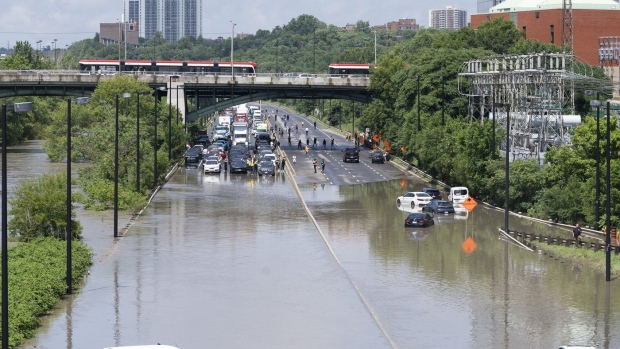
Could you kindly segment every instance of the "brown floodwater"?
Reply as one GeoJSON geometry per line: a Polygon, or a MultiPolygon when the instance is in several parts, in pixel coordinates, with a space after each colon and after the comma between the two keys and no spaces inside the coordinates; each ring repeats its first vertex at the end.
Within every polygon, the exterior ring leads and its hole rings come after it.
{"type": "MultiPolygon", "coordinates": [[[[586,344],[601,348],[617,348],[620,324],[618,279],[606,284],[603,273],[534,252],[529,252],[498,238],[498,227],[503,226],[503,212],[478,206],[470,214],[436,215],[436,226],[420,229],[402,228],[407,212],[396,207],[396,196],[426,186],[414,178],[345,186],[300,184],[301,194],[320,229],[315,227],[288,179],[281,176],[264,178],[242,175],[204,175],[197,169],[180,169],[120,240],[112,239],[112,212],[77,212],[84,229],[84,241],[95,249],[95,262],[82,288],[59,304],[58,309],[44,319],[42,329],[23,348],[100,348],[117,345],[174,344],[184,349],[213,348],[555,348],[565,344],[586,344]]],[[[553,234],[570,234],[557,228],[511,216],[510,229],[553,234]]],[[[22,159],[25,173],[30,159],[22,159]]]]}

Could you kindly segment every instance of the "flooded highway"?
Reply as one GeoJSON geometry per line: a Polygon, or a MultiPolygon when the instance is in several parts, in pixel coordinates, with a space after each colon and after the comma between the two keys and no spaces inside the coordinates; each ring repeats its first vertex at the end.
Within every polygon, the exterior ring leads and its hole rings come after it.
{"type": "MultiPolygon", "coordinates": [[[[479,206],[468,214],[436,215],[436,225],[429,228],[405,229],[403,223],[407,213],[396,206],[396,198],[406,192],[420,189],[428,185],[411,176],[370,183],[338,186],[327,183],[299,182],[300,193],[317,225],[306,212],[290,178],[279,174],[274,177],[223,174],[205,175],[198,169],[179,169],[130,228],[126,236],[115,241],[112,237],[111,212],[77,212],[84,229],[84,241],[96,251],[95,262],[82,288],[62,302],[54,313],[45,318],[39,333],[23,348],[100,348],[117,345],[172,344],[184,349],[209,348],[555,348],[567,344],[591,345],[600,348],[616,348],[620,338],[619,281],[605,282],[604,274],[544,255],[525,251],[498,238],[498,227],[503,226],[503,212],[479,206]]],[[[511,229],[552,233],[556,228],[511,217],[511,229]]],[[[298,173],[297,179],[307,178],[298,173]]]]}

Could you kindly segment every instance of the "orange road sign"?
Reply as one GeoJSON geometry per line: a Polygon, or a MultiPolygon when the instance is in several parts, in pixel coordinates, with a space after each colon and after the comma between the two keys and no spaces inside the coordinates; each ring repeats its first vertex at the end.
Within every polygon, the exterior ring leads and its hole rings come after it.
{"type": "Polygon", "coordinates": [[[475,208],[477,204],[475,200],[469,196],[464,200],[464,201],[462,204],[464,208],[466,208],[468,212],[470,212],[475,208]]]}

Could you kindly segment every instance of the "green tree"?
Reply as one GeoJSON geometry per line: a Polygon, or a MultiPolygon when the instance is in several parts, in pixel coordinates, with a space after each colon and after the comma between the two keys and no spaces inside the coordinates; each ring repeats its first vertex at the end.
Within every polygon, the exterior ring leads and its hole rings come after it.
{"type": "Polygon", "coordinates": [[[508,53],[521,37],[521,33],[517,29],[514,23],[511,21],[500,18],[496,18],[491,21],[484,22],[477,28],[476,33],[477,40],[480,46],[495,53],[500,54],[508,53]]]}
{"type": "MultiPolygon", "coordinates": [[[[28,241],[41,237],[52,237],[65,240],[66,234],[66,183],[67,178],[65,173],[51,175],[47,174],[36,180],[21,181],[10,199],[11,209],[9,214],[13,217],[9,223],[8,228],[11,235],[21,241],[28,241]]],[[[74,219],[75,215],[72,209],[71,218],[72,238],[77,239],[81,237],[82,228],[79,222],[74,219]]]]}

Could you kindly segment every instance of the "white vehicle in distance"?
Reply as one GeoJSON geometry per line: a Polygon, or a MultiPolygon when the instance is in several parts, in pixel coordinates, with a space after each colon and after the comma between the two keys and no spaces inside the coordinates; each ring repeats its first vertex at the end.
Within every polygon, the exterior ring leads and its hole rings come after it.
{"type": "Polygon", "coordinates": [[[233,145],[241,144],[248,145],[247,133],[246,131],[240,132],[242,131],[236,131],[233,137],[233,145]]]}
{"type": "Polygon", "coordinates": [[[203,163],[203,170],[205,174],[210,173],[217,173],[221,172],[221,162],[220,162],[218,157],[208,157],[203,163]]]}
{"type": "Polygon", "coordinates": [[[408,205],[413,209],[416,205],[421,206],[427,205],[431,200],[432,202],[432,198],[429,194],[422,192],[409,192],[399,197],[398,196],[396,203],[397,207],[408,205]]]}
{"type": "Polygon", "coordinates": [[[450,190],[448,197],[448,201],[455,203],[463,203],[467,198],[469,196],[467,187],[451,187],[450,190]]]}

